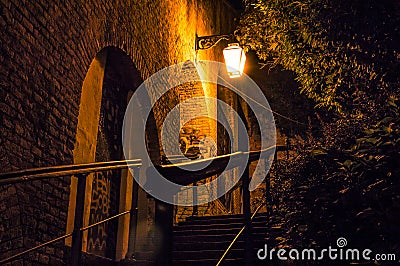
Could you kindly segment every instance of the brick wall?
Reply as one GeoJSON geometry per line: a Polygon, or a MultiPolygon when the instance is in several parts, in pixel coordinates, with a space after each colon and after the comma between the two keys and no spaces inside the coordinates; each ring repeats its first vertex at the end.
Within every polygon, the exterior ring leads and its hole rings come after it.
{"type": "MultiPolygon", "coordinates": [[[[224,1],[200,0],[144,1],[12,1],[0,0],[0,26],[2,30],[0,41],[0,163],[3,172],[25,168],[74,163],[73,153],[82,85],[90,64],[100,50],[109,46],[117,47],[129,56],[144,79],[162,68],[172,64],[197,58],[194,48],[195,34],[204,35],[232,32],[233,16],[229,7],[224,1]]],[[[25,183],[18,185],[0,187],[0,258],[6,257],[16,252],[65,233],[70,179],[66,177],[58,180],[25,183]]],[[[43,249],[25,258],[26,264],[60,264],[64,254],[60,244],[54,247],[43,249]]],[[[211,51],[199,51],[198,59],[221,60],[221,55],[217,48],[211,51]]],[[[177,102],[180,91],[165,98],[158,104],[167,106],[177,102]]],[[[157,125],[165,117],[156,114],[157,125]]],[[[208,94],[215,93],[211,88],[208,94]]]]}

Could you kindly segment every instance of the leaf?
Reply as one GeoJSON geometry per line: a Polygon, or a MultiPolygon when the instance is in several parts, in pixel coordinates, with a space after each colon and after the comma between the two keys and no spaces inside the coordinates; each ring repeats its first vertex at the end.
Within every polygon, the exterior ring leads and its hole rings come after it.
{"type": "Polygon", "coordinates": [[[357,213],[356,217],[358,218],[367,219],[369,219],[367,218],[375,215],[375,212],[370,208],[368,208],[358,213],[357,213]]]}
{"type": "Polygon", "coordinates": [[[374,134],[376,131],[373,129],[366,129],[364,132],[365,134],[370,135],[374,134]]]}
{"type": "Polygon", "coordinates": [[[350,168],[353,164],[354,163],[350,160],[346,160],[343,164],[346,168],[350,169],[350,168]]]}
{"type": "Polygon", "coordinates": [[[388,105],[396,108],[398,107],[396,103],[395,104],[395,100],[391,98],[388,102],[388,105]]]}
{"type": "Polygon", "coordinates": [[[365,137],[361,138],[358,138],[356,141],[358,144],[363,142],[368,138],[363,138],[365,137]]]}
{"type": "Polygon", "coordinates": [[[328,153],[324,150],[320,149],[315,149],[313,150],[312,151],[312,155],[316,156],[325,155],[328,153]]]}
{"type": "Polygon", "coordinates": [[[387,142],[385,142],[381,145],[384,146],[394,146],[395,144],[393,142],[389,141],[387,142]]]}
{"type": "Polygon", "coordinates": [[[387,124],[387,123],[392,121],[395,119],[392,117],[386,117],[384,118],[377,123],[377,126],[379,126],[383,124],[387,124]]]}
{"type": "Polygon", "coordinates": [[[392,129],[389,125],[388,127],[386,126],[383,127],[383,132],[387,133],[386,136],[390,135],[392,133],[392,129]]]}
{"type": "Polygon", "coordinates": [[[367,137],[366,142],[371,143],[375,145],[376,144],[380,141],[380,138],[368,138],[367,137]]]}
{"type": "Polygon", "coordinates": [[[272,43],[269,49],[271,50],[275,50],[278,45],[278,43],[272,43]]]}
{"type": "Polygon", "coordinates": [[[298,189],[306,190],[310,187],[303,185],[305,186],[299,186],[298,189]]]}

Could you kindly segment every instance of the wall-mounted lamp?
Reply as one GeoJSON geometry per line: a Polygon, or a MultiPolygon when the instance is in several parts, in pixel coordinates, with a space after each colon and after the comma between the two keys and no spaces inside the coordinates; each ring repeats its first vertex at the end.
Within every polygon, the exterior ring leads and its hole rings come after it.
{"type": "MultiPolygon", "coordinates": [[[[243,72],[246,58],[244,50],[240,47],[238,43],[229,43],[227,47],[223,51],[224,58],[228,74],[230,78],[236,78],[241,76],[243,72]]],[[[234,37],[232,33],[227,35],[218,35],[206,36],[198,37],[196,34],[196,38],[195,49],[198,50],[202,50],[211,48],[217,44],[222,40],[231,41],[234,37]]]]}

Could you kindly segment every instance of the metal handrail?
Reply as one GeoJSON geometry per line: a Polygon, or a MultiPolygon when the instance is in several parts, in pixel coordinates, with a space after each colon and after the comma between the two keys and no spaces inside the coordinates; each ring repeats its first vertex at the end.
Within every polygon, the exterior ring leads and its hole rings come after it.
{"type": "MultiPolygon", "coordinates": [[[[208,177],[222,173],[224,170],[228,170],[227,166],[229,161],[231,160],[235,163],[231,164],[230,169],[235,168],[242,163],[244,159],[248,157],[248,162],[252,162],[260,159],[261,153],[274,152],[276,147],[275,145],[259,151],[239,152],[203,159],[196,160],[173,164],[160,165],[153,168],[170,181],[180,185],[188,185],[201,180],[208,177]],[[182,168],[182,166],[193,166],[196,168],[202,170],[194,171],[189,171],[182,168]]],[[[147,171],[152,171],[152,168],[148,168],[147,171]]]]}
{"type": "MultiPolygon", "coordinates": [[[[256,151],[241,152],[241,151],[223,155],[208,158],[193,160],[187,160],[183,162],[166,164],[148,168],[147,172],[150,176],[154,170],[158,171],[165,178],[174,183],[187,186],[187,185],[194,184],[199,181],[212,176],[222,173],[223,171],[235,168],[243,164],[243,160],[247,160],[246,165],[261,158],[259,157],[264,153],[270,153],[275,151],[275,149],[280,150],[281,146],[274,145],[262,150],[256,151]],[[182,168],[186,166],[193,166],[196,168],[202,170],[193,171],[189,171],[182,168]],[[228,165],[231,159],[234,163],[228,165]]],[[[196,188],[185,188],[187,189],[191,189],[193,194],[193,198],[197,198],[196,188]]],[[[193,203],[193,214],[197,214],[197,204],[193,203]]],[[[235,189],[239,183],[235,185],[235,189]]],[[[179,157],[175,155],[174,158],[179,157]]]]}
{"type": "MultiPolygon", "coordinates": [[[[239,160],[247,159],[247,172],[249,163],[261,159],[260,157],[262,153],[274,152],[275,150],[280,151],[287,147],[274,145],[259,151],[239,152],[203,159],[172,164],[161,165],[155,167],[163,176],[176,183],[187,185],[208,177],[218,174],[227,169],[228,162],[232,159],[238,161],[230,167],[234,168],[241,164],[239,160]],[[203,170],[195,171],[187,171],[180,168],[183,166],[195,166],[203,170]],[[204,168],[199,167],[204,165],[204,168]]],[[[256,209],[254,213],[250,216],[250,211],[248,210],[247,212],[250,217],[246,218],[246,211],[245,212],[246,223],[244,225],[232,241],[216,265],[219,266],[225,258],[238,238],[243,233],[247,226],[250,226],[255,216],[265,203],[266,199],[264,199],[260,205],[256,209]]],[[[247,182],[241,185],[248,184],[249,178],[247,175],[247,182]]],[[[249,193],[247,196],[250,197],[249,193]]]]}
{"type": "MultiPolygon", "coordinates": [[[[0,261],[0,265],[11,261],[28,253],[69,237],[73,237],[72,253],[80,252],[80,247],[75,243],[81,243],[82,232],[111,220],[115,219],[121,216],[131,213],[137,209],[128,210],[88,226],[82,228],[83,209],[86,178],[91,173],[130,168],[137,169],[143,165],[141,159],[134,159],[132,160],[126,160],[103,162],[99,162],[80,164],[33,168],[9,172],[0,174],[0,185],[6,185],[20,183],[28,181],[41,180],[67,176],[76,176],[78,179],[75,220],[75,224],[73,232],[71,232],[26,250],[0,261]]],[[[74,262],[72,263],[76,265],[78,263],[74,262]]]]}
{"type": "MultiPolygon", "coordinates": [[[[26,254],[39,249],[47,246],[51,244],[67,238],[73,236],[74,232],[70,232],[70,233],[64,235],[56,238],[52,240],[46,242],[34,247],[21,252],[0,261],[0,265],[9,262],[26,254]]],[[[106,222],[110,221],[119,217],[127,214],[132,213],[132,214],[137,211],[137,208],[134,209],[126,211],[123,212],[108,218],[98,222],[85,227],[78,229],[83,232],[106,222]]]]}
{"type": "MultiPolygon", "coordinates": [[[[82,193],[85,194],[85,179],[88,174],[98,172],[129,168],[137,169],[143,165],[141,159],[135,159],[133,160],[127,160],[68,165],[34,168],[9,172],[0,174],[0,185],[14,184],[28,181],[49,179],[58,177],[69,176],[78,176],[77,200],[82,206],[77,207],[75,215],[75,227],[73,232],[67,234],[49,241],[0,261],[0,265],[23,255],[61,240],[72,236],[75,240],[72,245],[74,249],[74,242],[81,244],[81,232],[132,212],[132,210],[123,212],[86,227],[82,227],[83,203],[82,193]]],[[[260,159],[261,154],[267,152],[273,152],[277,146],[272,146],[262,150],[258,151],[240,152],[187,162],[181,163],[155,166],[156,169],[172,180],[174,176],[181,179],[173,181],[177,183],[184,183],[189,184],[211,176],[220,173],[225,170],[230,159],[237,160],[241,160],[248,157],[248,163],[260,159]],[[203,163],[208,165],[205,169],[194,172],[181,169],[180,167],[184,165],[202,165],[203,163]]],[[[245,230],[246,224],[228,248],[227,253],[237,238],[245,230]]],[[[261,207],[261,204],[256,210],[250,220],[250,222],[261,207]]],[[[80,251],[80,247],[76,244],[75,251],[80,251]]],[[[239,162],[231,166],[236,168],[239,162]]],[[[226,255],[225,253],[221,261],[226,255]]],[[[73,264],[78,264],[74,261],[73,264]]]]}
{"type": "Polygon", "coordinates": [[[142,163],[141,159],[136,159],[132,160],[111,161],[107,162],[96,162],[92,163],[78,164],[55,166],[35,168],[20,170],[4,173],[0,173],[0,185],[12,184],[35,180],[49,179],[51,178],[81,174],[87,174],[96,172],[100,172],[110,170],[122,169],[127,168],[140,167],[142,163]]]}
{"type": "MultiPolygon", "coordinates": [[[[244,225],[241,229],[237,234],[225,251],[216,265],[217,266],[219,266],[223,261],[237,240],[246,228],[248,224],[244,224],[244,225]]],[[[251,223],[256,215],[264,204],[265,204],[266,199],[264,197],[264,199],[261,203],[256,209],[252,215],[249,222],[251,223]]]]}
{"type": "Polygon", "coordinates": [[[26,250],[16,254],[12,256],[7,258],[0,261],[0,265],[4,264],[22,256],[26,254],[41,248],[47,246],[51,244],[59,241],[72,236],[73,235],[72,231],[71,233],[67,234],[64,235],[49,241],[41,244],[32,248],[26,250]]]}

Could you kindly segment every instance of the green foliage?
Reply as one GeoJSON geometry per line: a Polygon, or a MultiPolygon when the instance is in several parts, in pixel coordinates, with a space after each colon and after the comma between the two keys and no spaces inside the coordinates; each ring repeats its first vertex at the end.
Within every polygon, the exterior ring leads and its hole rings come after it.
{"type": "Polygon", "coordinates": [[[400,252],[400,227],[397,220],[400,215],[400,155],[399,102],[396,97],[400,94],[400,2],[393,0],[248,0],[246,4],[246,10],[241,19],[236,35],[241,44],[254,51],[267,67],[273,68],[278,65],[295,73],[301,91],[316,102],[316,106],[332,109],[338,112],[321,112],[317,115],[319,124],[313,123],[307,138],[294,147],[296,156],[279,162],[273,167],[273,179],[272,190],[275,214],[283,217],[282,227],[287,231],[279,240],[281,246],[306,247],[326,247],[343,235],[354,246],[400,252]]]}
{"type": "Polygon", "coordinates": [[[399,65],[400,29],[398,4],[392,0],[377,1],[373,0],[301,0],[297,1],[287,0],[251,0],[246,2],[246,10],[241,19],[236,35],[240,42],[245,46],[257,52],[260,59],[265,60],[270,67],[281,65],[286,69],[295,72],[302,91],[309,97],[315,100],[318,106],[343,112],[351,110],[355,113],[360,109],[360,102],[367,102],[372,97],[390,89],[392,83],[398,81],[399,65]]]}
{"type": "Polygon", "coordinates": [[[357,139],[349,151],[351,158],[344,161],[341,165],[348,175],[352,177],[356,176],[359,178],[365,179],[372,178],[377,176],[382,177],[391,177],[396,176],[396,178],[400,178],[400,169],[399,165],[400,159],[400,129],[399,125],[400,119],[399,113],[400,115],[399,101],[395,98],[391,97],[388,102],[388,114],[377,123],[364,131],[364,135],[357,139]]]}
{"type": "MultiPolygon", "coordinates": [[[[280,245],[294,247],[325,247],[329,245],[339,237],[346,237],[353,247],[360,247],[396,253],[400,252],[400,227],[397,220],[400,215],[400,148],[399,105],[400,101],[395,98],[390,98],[381,119],[368,128],[360,128],[360,137],[350,136],[348,141],[344,141],[349,149],[344,149],[335,143],[324,142],[325,137],[311,139],[295,147],[297,155],[288,160],[278,161],[273,168],[273,174],[274,180],[272,188],[276,215],[284,216],[284,226],[285,232],[281,239],[280,245]]],[[[327,135],[334,134],[327,125],[323,127],[327,135]]],[[[340,132],[345,130],[339,127],[332,127],[340,132]]],[[[352,127],[347,127],[347,133],[354,131],[352,127]]],[[[341,120],[346,126],[350,122],[341,120]]]]}

